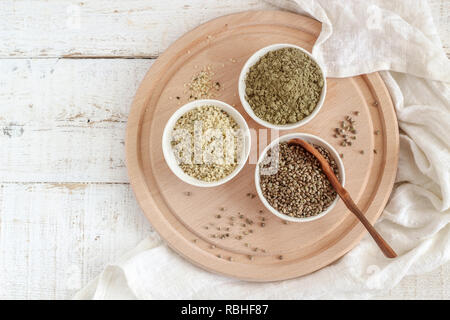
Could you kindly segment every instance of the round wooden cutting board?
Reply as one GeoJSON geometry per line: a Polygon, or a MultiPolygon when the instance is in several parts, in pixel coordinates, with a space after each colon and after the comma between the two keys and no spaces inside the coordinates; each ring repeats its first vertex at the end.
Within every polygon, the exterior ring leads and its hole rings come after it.
{"type": "MultiPolygon", "coordinates": [[[[275,135],[270,133],[268,138],[264,139],[265,130],[247,116],[240,103],[238,95],[238,77],[244,62],[258,49],[274,43],[292,43],[310,51],[321,30],[321,24],[313,19],[291,13],[278,11],[255,11],[224,16],[202,25],[180,38],[158,58],[145,77],[136,95],[128,121],[126,146],[128,170],[132,186],[141,207],[154,228],[175,251],[198,266],[213,272],[253,281],[269,281],[287,279],[304,275],[324,267],[342,256],[358,243],[366,231],[340,200],[333,210],[323,218],[311,222],[284,224],[280,219],[268,212],[255,194],[254,173],[257,156],[275,135]],[[196,188],[182,182],[170,171],[163,158],[161,143],[164,125],[172,114],[190,98],[184,87],[201,68],[208,65],[214,73],[214,81],[220,82],[221,88],[215,98],[235,106],[256,133],[252,138],[252,151],[248,163],[236,177],[224,185],[212,188],[196,188]]],[[[328,141],[344,156],[343,160],[346,170],[346,187],[372,224],[379,217],[389,197],[396,175],[399,141],[396,117],[388,91],[378,73],[349,78],[327,79],[328,90],[324,105],[317,117],[299,129],[279,133],[283,134],[299,131],[317,135],[328,141]],[[342,147],[338,139],[333,137],[334,130],[348,114],[356,120],[357,137],[352,146],[342,147]]]]}

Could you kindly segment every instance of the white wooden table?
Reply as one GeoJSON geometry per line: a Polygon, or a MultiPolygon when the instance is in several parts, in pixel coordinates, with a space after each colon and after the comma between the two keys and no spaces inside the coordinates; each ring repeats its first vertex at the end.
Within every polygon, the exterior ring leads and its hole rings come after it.
{"type": "MultiPolygon", "coordinates": [[[[104,266],[135,246],[140,240],[153,231],[138,207],[128,181],[124,160],[124,142],[127,117],[132,98],[143,76],[158,55],[181,35],[199,24],[218,16],[251,9],[271,9],[270,5],[258,0],[245,1],[239,0],[204,1],[166,0],[57,0],[37,1],[1,0],[0,5],[0,299],[62,299],[69,298],[102,270],[104,266]]],[[[407,278],[383,298],[450,298],[450,266],[447,265],[428,275],[407,278]]],[[[446,0],[432,0],[432,8],[446,52],[450,54],[450,3],[446,0]]]]}

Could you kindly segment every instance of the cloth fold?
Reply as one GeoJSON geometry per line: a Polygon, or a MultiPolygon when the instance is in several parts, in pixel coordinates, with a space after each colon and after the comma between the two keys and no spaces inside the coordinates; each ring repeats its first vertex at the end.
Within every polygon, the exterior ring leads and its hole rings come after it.
{"type": "Polygon", "coordinates": [[[399,258],[392,260],[385,259],[369,235],[365,236],[359,245],[336,262],[312,274],[296,279],[272,283],[250,283],[206,272],[187,262],[172,251],[157,236],[152,236],[142,242],[131,252],[115,263],[106,267],[100,276],[75,295],[75,299],[212,299],[337,299],[366,298],[380,294],[393,287],[405,276],[428,272],[450,260],[450,90],[450,66],[435,28],[427,1],[423,0],[353,0],[341,1],[319,0],[268,1],[283,9],[306,14],[322,22],[322,31],[313,49],[313,55],[325,65],[328,77],[345,77],[380,71],[393,99],[400,127],[400,152],[398,173],[394,190],[382,215],[375,227],[397,251],[399,258]]]}

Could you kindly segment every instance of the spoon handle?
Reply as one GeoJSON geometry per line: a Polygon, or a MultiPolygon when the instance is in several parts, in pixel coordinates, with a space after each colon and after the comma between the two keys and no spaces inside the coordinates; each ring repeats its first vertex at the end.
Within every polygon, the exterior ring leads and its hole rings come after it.
{"type": "Polygon", "coordinates": [[[391,258],[397,257],[397,254],[395,252],[370,223],[351,198],[349,193],[343,187],[337,178],[327,161],[318,150],[311,145],[305,141],[300,139],[291,139],[288,144],[291,145],[299,145],[312,154],[318,159],[322,169],[333,187],[341,198],[348,209],[357,217],[367,230],[375,241],[386,257],[391,258]]]}
{"type": "Polygon", "coordinates": [[[375,241],[386,257],[393,258],[397,257],[397,254],[395,252],[376,230],[367,219],[354,202],[347,191],[342,187],[343,193],[339,194],[341,198],[349,210],[353,212],[360,221],[365,227],[375,241]]]}

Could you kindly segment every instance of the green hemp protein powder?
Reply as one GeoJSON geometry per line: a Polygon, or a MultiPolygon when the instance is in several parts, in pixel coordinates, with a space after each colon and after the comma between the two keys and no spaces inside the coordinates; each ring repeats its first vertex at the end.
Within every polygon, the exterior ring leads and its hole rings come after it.
{"type": "Polygon", "coordinates": [[[301,50],[294,48],[283,48],[266,53],[250,68],[245,80],[246,88],[246,99],[254,112],[258,117],[270,123],[277,125],[283,125],[295,123],[300,121],[312,113],[319,101],[324,84],[324,80],[320,68],[317,63],[301,50]]]}

